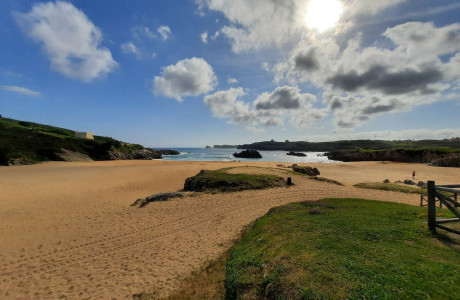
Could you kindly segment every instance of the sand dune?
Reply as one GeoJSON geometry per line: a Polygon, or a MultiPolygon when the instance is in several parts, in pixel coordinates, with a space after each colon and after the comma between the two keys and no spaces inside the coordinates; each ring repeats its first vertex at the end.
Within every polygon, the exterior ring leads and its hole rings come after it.
{"type": "MultiPolygon", "coordinates": [[[[231,166],[245,166],[249,163],[141,161],[112,161],[108,162],[80,162],[76,163],[56,162],[30,166],[0,167],[0,298],[9,299],[102,299],[126,299],[142,291],[154,292],[159,297],[165,297],[180,286],[182,280],[196,270],[228,249],[243,227],[264,214],[272,207],[295,201],[314,200],[326,197],[356,197],[399,202],[417,205],[420,196],[358,189],[351,186],[358,182],[381,181],[387,178],[391,181],[409,179],[414,168],[417,173],[416,180],[436,180],[439,184],[460,183],[459,169],[430,167],[423,165],[370,162],[330,164],[308,164],[318,167],[322,176],[345,183],[343,187],[290,175],[295,183],[293,187],[225,194],[206,194],[150,204],[141,209],[129,206],[135,199],[157,193],[180,190],[186,177],[194,175],[201,169],[215,169],[231,166]]],[[[278,163],[250,163],[255,166],[276,166],[278,163]]]]}

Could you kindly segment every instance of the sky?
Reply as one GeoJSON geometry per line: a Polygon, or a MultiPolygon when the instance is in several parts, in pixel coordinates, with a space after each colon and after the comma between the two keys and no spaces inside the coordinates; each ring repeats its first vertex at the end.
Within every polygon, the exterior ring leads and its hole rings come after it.
{"type": "Polygon", "coordinates": [[[218,144],[240,144],[273,139],[277,141],[328,141],[346,139],[375,139],[398,140],[435,138],[440,139],[460,136],[460,2],[456,0],[396,0],[376,1],[354,0],[86,0],[52,1],[0,0],[0,114],[5,117],[53,125],[79,131],[84,131],[150,147],[201,147],[218,144]]]}

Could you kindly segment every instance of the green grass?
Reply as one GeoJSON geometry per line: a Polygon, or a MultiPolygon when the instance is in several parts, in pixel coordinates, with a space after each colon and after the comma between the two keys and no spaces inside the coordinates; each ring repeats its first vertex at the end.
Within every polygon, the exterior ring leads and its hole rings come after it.
{"type": "Polygon", "coordinates": [[[425,187],[421,188],[410,186],[406,186],[398,184],[390,183],[359,183],[354,185],[354,186],[359,188],[374,189],[388,191],[392,191],[406,193],[418,194],[427,195],[427,188],[425,187]]]}
{"type": "Polygon", "coordinates": [[[414,299],[460,299],[460,255],[458,251],[447,247],[429,233],[426,223],[426,208],[415,207],[407,205],[358,199],[325,199],[317,202],[293,203],[273,209],[265,216],[257,220],[236,246],[231,251],[226,268],[225,286],[227,299],[414,299]]]}
{"type": "Polygon", "coordinates": [[[210,171],[211,170],[203,170],[195,176],[187,178],[184,185],[184,190],[203,192],[230,192],[251,189],[262,189],[272,187],[285,186],[284,178],[278,176],[265,174],[244,174],[246,173],[232,174],[227,172],[228,168],[223,169],[210,171]]]}

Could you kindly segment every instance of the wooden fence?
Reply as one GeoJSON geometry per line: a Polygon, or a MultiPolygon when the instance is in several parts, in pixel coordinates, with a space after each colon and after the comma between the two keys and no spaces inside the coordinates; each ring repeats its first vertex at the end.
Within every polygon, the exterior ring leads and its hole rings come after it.
{"type": "MultiPolygon", "coordinates": [[[[428,181],[428,225],[430,230],[435,234],[437,228],[453,233],[460,235],[460,230],[458,230],[444,226],[442,224],[458,222],[460,221],[460,214],[458,208],[460,204],[458,201],[458,194],[460,194],[460,185],[450,185],[436,186],[434,181],[428,181]],[[438,199],[440,203],[440,207],[443,205],[453,213],[457,217],[451,218],[437,218],[436,213],[436,199],[438,199]]],[[[421,205],[422,203],[422,197],[421,199],[421,205]]]]}

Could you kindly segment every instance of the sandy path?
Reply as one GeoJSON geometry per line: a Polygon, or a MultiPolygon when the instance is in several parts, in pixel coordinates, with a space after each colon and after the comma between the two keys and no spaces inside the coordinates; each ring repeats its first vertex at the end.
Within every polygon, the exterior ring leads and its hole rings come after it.
{"type": "MultiPolygon", "coordinates": [[[[143,291],[155,292],[159,296],[166,296],[179,287],[182,279],[228,249],[243,227],[264,214],[272,207],[295,201],[314,200],[325,197],[356,197],[415,204],[419,203],[419,196],[387,192],[357,189],[350,186],[356,182],[407,179],[415,167],[420,180],[434,179],[439,183],[460,183],[459,169],[430,167],[422,165],[367,163],[317,164],[323,176],[346,183],[344,187],[314,181],[292,175],[295,187],[214,195],[203,195],[150,204],[141,209],[128,206],[136,199],[156,193],[181,189],[185,178],[195,174],[201,169],[214,169],[230,166],[245,166],[245,163],[177,162],[155,161],[119,161],[115,162],[54,163],[30,166],[0,168],[0,298],[15,299],[85,299],[124,299],[143,291]]],[[[253,163],[258,166],[276,166],[276,163],[253,163]]]]}

